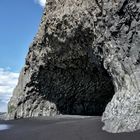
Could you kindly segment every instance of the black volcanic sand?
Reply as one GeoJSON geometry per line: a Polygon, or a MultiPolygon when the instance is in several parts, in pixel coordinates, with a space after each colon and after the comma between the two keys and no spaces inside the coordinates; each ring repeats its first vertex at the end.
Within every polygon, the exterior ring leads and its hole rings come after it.
{"type": "Polygon", "coordinates": [[[72,118],[70,117],[66,117],[60,118],[62,117],[54,118],[47,118],[39,117],[41,118],[23,119],[12,121],[0,121],[0,124],[7,124],[11,125],[11,129],[0,131],[0,140],[140,140],[140,131],[138,131],[131,133],[129,133],[113,134],[102,131],[103,122],[102,124],[101,121],[100,117],[86,117],[80,118],[76,117],[72,118]]]}

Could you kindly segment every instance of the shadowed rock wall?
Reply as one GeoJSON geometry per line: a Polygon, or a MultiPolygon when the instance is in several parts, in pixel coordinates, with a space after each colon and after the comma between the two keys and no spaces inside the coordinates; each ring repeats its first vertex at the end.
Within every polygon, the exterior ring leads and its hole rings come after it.
{"type": "MultiPolygon", "coordinates": [[[[103,67],[103,60],[101,56],[96,54],[95,50],[93,49],[94,41],[98,36],[94,31],[94,22],[93,17],[96,16],[95,14],[100,14],[100,11],[97,6],[89,1],[85,2],[81,1],[75,1],[73,6],[72,1],[68,1],[60,3],[56,1],[51,1],[54,3],[52,4],[48,1],[42,18],[42,22],[38,33],[31,46],[30,46],[28,55],[26,59],[26,63],[21,73],[18,85],[14,91],[14,95],[11,100],[9,104],[9,113],[12,118],[28,117],[41,115],[46,116],[54,115],[59,114],[68,114],[91,115],[102,115],[108,102],[111,100],[114,93],[114,89],[113,82],[111,77],[103,67]],[[93,11],[93,9],[98,11],[95,13],[93,11]]],[[[99,19],[95,19],[97,24],[102,21],[99,16],[99,19]]],[[[100,50],[102,54],[102,49],[100,45],[100,50]]]]}

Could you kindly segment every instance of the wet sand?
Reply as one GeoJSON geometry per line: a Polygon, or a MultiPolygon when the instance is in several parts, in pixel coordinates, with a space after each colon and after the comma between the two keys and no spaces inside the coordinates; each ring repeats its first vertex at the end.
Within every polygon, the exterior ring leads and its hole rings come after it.
{"type": "Polygon", "coordinates": [[[11,121],[0,121],[0,124],[6,124],[10,126],[10,128],[9,129],[1,130],[0,133],[0,140],[140,140],[140,131],[138,131],[131,133],[111,134],[101,130],[103,124],[100,117],[74,117],[74,118],[66,116],[66,117],[47,118],[43,117],[28,119],[23,119],[11,121]]]}

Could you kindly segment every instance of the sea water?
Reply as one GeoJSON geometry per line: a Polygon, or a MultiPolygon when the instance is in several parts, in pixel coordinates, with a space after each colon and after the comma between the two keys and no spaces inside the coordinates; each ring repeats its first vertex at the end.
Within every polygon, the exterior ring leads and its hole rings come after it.
{"type": "Polygon", "coordinates": [[[0,131],[10,129],[11,126],[6,124],[0,124],[0,131]]]}

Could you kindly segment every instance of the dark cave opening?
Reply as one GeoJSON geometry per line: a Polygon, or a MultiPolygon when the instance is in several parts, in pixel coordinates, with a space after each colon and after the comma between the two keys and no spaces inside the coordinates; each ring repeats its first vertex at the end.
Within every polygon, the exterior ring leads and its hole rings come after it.
{"type": "Polygon", "coordinates": [[[58,110],[61,114],[78,115],[80,115],[101,116],[104,111],[106,106],[108,103],[112,98],[115,92],[114,91],[114,87],[113,82],[111,77],[108,73],[104,68],[102,64],[99,69],[96,65],[91,64],[88,57],[87,56],[83,56],[78,59],[71,60],[67,62],[62,62],[66,64],[65,68],[60,67],[61,64],[56,66],[50,62],[51,63],[48,63],[47,67],[40,67],[38,78],[39,79],[38,83],[39,83],[38,87],[40,95],[47,100],[56,104],[58,110]]]}

